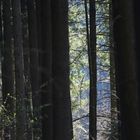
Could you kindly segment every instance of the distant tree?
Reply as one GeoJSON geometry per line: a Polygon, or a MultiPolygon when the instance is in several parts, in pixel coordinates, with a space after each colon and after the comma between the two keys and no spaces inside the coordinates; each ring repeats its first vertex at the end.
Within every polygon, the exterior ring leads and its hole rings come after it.
{"type": "Polygon", "coordinates": [[[97,104],[97,84],[96,86],[97,82],[97,71],[96,54],[96,11],[95,2],[94,0],[90,0],[89,2],[89,6],[90,12],[89,10],[90,22],[90,39],[88,51],[89,63],[90,79],[90,95],[89,100],[90,98],[89,105],[89,139],[91,140],[95,139],[96,140],[97,138],[97,125],[96,127],[97,119],[96,115],[97,111],[96,112],[97,104]]]}
{"type": "Polygon", "coordinates": [[[69,1],[69,35],[70,49],[69,53],[70,57],[70,87],[72,106],[73,122],[74,140],[77,139],[88,139],[88,127],[89,123],[88,116],[82,119],[79,119],[78,118],[80,118],[85,115],[89,113],[89,105],[88,107],[89,96],[88,91],[89,87],[89,83],[88,60],[88,55],[87,50],[88,50],[87,46],[86,31],[88,27],[86,29],[85,5],[86,7],[87,5],[87,13],[88,15],[88,2],[86,6],[84,0],[82,1],[73,0],[74,1],[69,1]],[[74,122],[77,118],[78,119],[78,120],[74,122]]]}

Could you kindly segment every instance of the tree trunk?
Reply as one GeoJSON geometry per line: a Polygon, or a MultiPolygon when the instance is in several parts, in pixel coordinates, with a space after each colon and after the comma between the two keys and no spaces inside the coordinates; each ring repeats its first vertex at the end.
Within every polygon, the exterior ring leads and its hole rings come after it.
{"type": "MultiPolygon", "coordinates": [[[[0,0],[0,48],[1,46],[0,53],[0,76],[2,76],[2,71],[1,67],[2,63],[2,54],[3,42],[3,38],[2,25],[2,1],[0,0]]],[[[1,106],[3,102],[2,99],[3,101],[2,96],[2,89],[0,89],[0,93],[1,91],[0,96],[0,106],[1,106]]],[[[1,125],[0,130],[0,134],[1,140],[3,140],[3,129],[1,125]]],[[[0,118],[0,124],[2,124],[2,118],[0,118]]],[[[2,82],[2,79],[0,79],[0,82],[2,82]]]]}
{"type": "MultiPolygon", "coordinates": [[[[2,66],[2,84],[3,100],[5,107],[7,116],[9,119],[12,118],[11,121],[14,120],[14,96],[15,98],[14,91],[14,82],[13,59],[13,53],[12,36],[13,38],[12,33],[11,14],[11,4],[10,0],[4,0],[3,3],[3,13],[4,37],[4,44],[2,56],[3,57],[2,66]],[[10,115],[10,116],[8,115],[9,113],[10,115]]],[[[12,122],[7,126],[5,127],[4,134],[4,139],[7,140],[14,140],[14,122],[12,122]]]]}
{"type": "Polygon", "coordinates": [[[113,17],[112,8],[112,3],[110,0],[109,11],[109,18],[110,36],[109,35],[110,41],[110,82],[111,98],[111,138],[112,140],[119,139],[120,124],[119,123],[120,118],[119,115],[120,117],[119,108],[119,98],[117,97],[116,88],[116,84],[115,69],[115,59],[114,55],[115,56],[113,40],[113,22],[112,15],[113,17]]]}
{"type": "Polygon", "coordinates": [[[52,1],[52,23],[53,27],[52,34],[53,40],[52,38],[53,49],[52,47],[53,53],[53,63],[52,67],[53,81],[53,119],[54,121],[53,126],[54,132],[54,136],[53,140],[59,140],[57,139],[66,140],[72,140],[72,123],[71,108],[70,95],[70,91],[69,84],[70,86],[69,79],[69,53],[68,34],[68,1],[66,0],[55,0],[57,1],[52,1]]]}
{"type": "Polygon", "coordinates": [[[96,114],[97,110],[96,112],[97,104],[96,106],[97,100],[97,84],[96,86],[97,82],[97,72],[96,55],[96,13],[95,2],[94,0],[90,0],[89,2],[90,12],[89,10],[90,16],[90,42],[88,50],[89,59],[89,63],[90,79],[90,95],[89,99],[90,97],[89,105],[90,103],[89,108],[89,139],[91,140],[95,139],[96,140],[97,138],[97,125],[96,127],[97,119],[96,114]]]}
{"type": "Polygon", "coordinates": [[[21,5],[22,21],[22,30],[23,36],[22,34],[23,38],[23,48],[24,64],[24,68],[25,84],[25,93],[26,97],[25,101],[26,111],[26,123],[27,135],[27,139],[31,140],[33,139],[32,128],[32,117],[33,119],[32,110],[32,99],[30,77],[30,58],[29,43],[28,26],[28,16],[27,9],[26,0],[21,0],[21,5]]]}
{"type": "Polygon", "coordinates": [[[52,33],[51,14],[51,0],[42,0],[41,3],[41,30],[42,36],[41,34],[42,39],[41,50],[41,93],[42,99],[41,97],[42,105],[41,107],[42,111],[42,139],[46,139],[53,140],[55,139],[53,138],[55,135],[53,132],[53,106],[52,83],[52,33]]]}
{"type": "Polygon", "coordinates": [[[25,89],[24,82],[25,84],[24,73],[24,67],[23,50],[23,42],[22,29],[21,12],[21,4],[19,0],[12,0],[13,10],[13,20],[14,28],[13,26],[14,34],[14,46],[15,64],[15,75],[16,93],[16,139],[19,140],[26,140],[26,112],[25,101],[26,97],[25,93],[25,89]]]}
{"type": "Polygon", "coordinates": [[[38,140],[36,139],[41,138],[41,117],[40,119],[41,114],[40,110],[41,104],[41,98],[39,80],[40,82],[39,63],[39,57],[38,42],[37,25],[37,18],[35,6],[35,1],[33,0],[29,0],[31,1],[27,1],[28,16],[29,32],[29,36],[30,54],[30,67],[31,83],[32,93],[33,111],[33,119],[34,117],[33,130],[34,140],[38,140]]]}
{"type": "Polygon", "coordinates": [[[140,53],[139,52],[140,50],[139,45],[140,47],[139,35],[140,31],[140,27],[139,24],[140,26],[139,15],[140,10],[139,5],[139,0],[134,0],[134,15],[135,29],[135,36],[136,42],[135,49],[137,60],[137,68],[138,78],[137,76],[138,81],[139,95],[139,114],[140,112],[140,53]]]}
{"type": "Polygon", "coordinates": [[[116,80],[117,88],[117,92],[120,98],[120,102],[121,120],[121,139],[124,140],[133,140],[131,139],[139,140],[140,136],[140,122],[138,102],[138,87],[137,83],[136,66],[136,62],[135,53],[134,49],[136,44],[135,43],[133,13],[133,0],[119,0],[117,1],[113,1],[114,30],[115,53],[116,65],[116,74],[117,82],[116,80]]]}
{"type": "MultiPolygon", "coordinates": [[[[3,22],[2,19],[3,21],[2,14],[2,0],[0,0],[0,48],[1,46],[0,53],[0,76],[2,77],[2,65],[1,67],[2,63],[2,56],[3,42],[3,36],[2,23],[3,22]]],[[[2,89],[1,87],[0,90],[1,93],[0,94],[0,107],[3,103],[2,89]]],[[[0,130],[0,134],[1,140],[3,140],[3,127],[1,126],[0,130]]],[[[0,120],[0,124],[2,124],[3,119],[2,121],[3,118],[1,116],[0,120]]],[[[2,82],[2,78],[0,80],[1,84],[2,82]]]]}

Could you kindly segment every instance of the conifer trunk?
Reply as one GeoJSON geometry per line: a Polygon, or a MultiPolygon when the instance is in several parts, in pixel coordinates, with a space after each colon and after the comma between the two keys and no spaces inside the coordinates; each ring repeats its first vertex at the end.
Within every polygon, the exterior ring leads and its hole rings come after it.
{"type": "MultiPolygon", "coordinates": [[[[12,17],[11,8],[11,1],[9,0],[3,0],[3,16],[4,34],[4,44],[2,52],[3,61],[2,62],[2,85],[3,101],[5,106],[7,117],[12,118],[13,121],[14,119],[14,110],[15,112],[14,103],[14,96],[15,98],[14,91],[14,75],[13,66],[14,68],[13,61],[13,49],[12,36],[13,38],[12,31],[12,26],[11,15],[12,17]],[[10,115],[10,116],[8,115],[9,113],[10,115]]],[[[8,126],[6,126],[4,132],[4,139],[7,140],[14,140],[14,121],[8,126]]]]}
{"type": "Polygon", "coordinates": [[[41,107],[42,111],[42,139],[46,139],[53,140],[55,139],[53,138],[55,135],[53,132],[54,127],[53,126],[54,122],[53,124],[54,117],[53,119],[53,102],[52,83],[52,34],[51,11],[51,0],[42,0],[41,3],[41,41],[41,50],[40,54],[41,58],[41,93],[42,99],[41,97],[42,105],[41,107]]]}
{"type": "Polygon", "coordinates": [[[116,75],[117,81],[116,79],[117,89],[117,94],[118,94],[120,98],[121,124],[121,140],[133,140],[131,139],[139,140],[140,136],[140,121],[138,101],[138,86],[137,82],[136,63],[136,55],[134,50],[135,48],[135,44],[134,27],[134,23],[133,16],[134,18],[133,11],[133,0],[119,0],[117,1],[113,1],[113,8],[114,28],[114,37],[115,47],[116,71],[116,75]]]}
{"type": "Polygon", "coordinates": [[[14,36],[14,47],[15,65],[15,75],[16,93],[16,139],[19,140],[26,140],[26,112],[25,101],[26,97],[25,92],[25,87],[24,82],[25,84],[24,73],[24,65],[23,50],[23,46],[22,29],[21,11],[21,4],[19,0],[12,0],[13,12],[13,22],[14,28],[13,26],[14,36]]]}
{"type": "Polygon", "coordinates": [[[96,127],[97,121],[97,115],[96,117],[97,111],[97,98],[96,100],[97,96],[97,72],[96,55],[96,13],[95,0],[90,0],[89,2],[89,6],[90,22],[90,41],[88,51],[89,59],[89,63],[90,79],[90,94],[89,101],[90,99],[89,104],[89,139],[91,140],[95,139],[96,140],[97,138],[97,125],[96,127]]]}
{"type": "Polygon", "coordinates": [[[38,42],[37,25],[37,15],[36,11],[35,2],[34,0],[29,0],[28,2],[27,0],[28,17],[29,33],[29,37],[30,55],[30,73],[32,93],[33,111],[33,117],[34,121],[33,126],[33,131],[34,139],[41,138],[41,114],[40,110],[41,106],[41,95],[39,82],[40,82],[39,64],[39,53],[38,42]]]}
{"type": "Polygon", "coordinates": [[[21,0],[21,5],[22,21],[22,31],[23,35],[22,33],[23,39],[23,48],[24,64],[24,69],[25,85],[25,92],[26,100],[25,98],[26,114],[26,125],[27,135],[27,139],[32,140],[33,138],[32,129],[32,125],[31,121],[33,117],[32,112],[32,97],[30,76],[30,57],[29,44],[29,40],[28,29],[29,31],[28,24],[28,17],[27,8],[27,4],[26,0],[21,0]]]}
{"type": "Polygon", "coordinates": [[[69,51],[68,32],[68,1],[66,0],[55,0],[53,1],[52,2],[52,24],[53,28],[52,33],[52,42],[53,48],[52,46],[53,54],[53,63],[52,67],[53,81],[53,115],[54,122],[53,126],[54,132],[54,140],[60,139],[63,140],[72,140],[72,123],[71,108],[70,95],[70,91],[69,84],[70,86],[69,77],[69,51]]]}

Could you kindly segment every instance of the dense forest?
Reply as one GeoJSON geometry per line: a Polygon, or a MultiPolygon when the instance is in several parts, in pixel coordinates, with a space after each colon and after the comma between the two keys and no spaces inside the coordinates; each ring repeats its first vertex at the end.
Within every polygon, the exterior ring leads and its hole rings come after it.
{"type": "Polygon", "coordinates": [[[0,140],[140,140],[140,76],[139,72],[140,68],[139,39],[140,24],[139,19],[139,5],[138,0],[0,0],[0,140]]]}

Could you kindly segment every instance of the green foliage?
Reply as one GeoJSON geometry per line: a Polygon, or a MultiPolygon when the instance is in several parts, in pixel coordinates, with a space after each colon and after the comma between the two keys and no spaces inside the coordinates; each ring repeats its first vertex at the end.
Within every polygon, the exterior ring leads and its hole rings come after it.
{"type": "MultiPolygon", "coordinates": [[[[73,0],[75,1],[69,1],[69,31],[70,53],[70,64],[71,72],[70,70],[71,90],[72,107],[73,115],[73,119],[83,116],[88,113],[88,106],[89,101],[88,97],[89,91],[89,72],[88,55],[88,51],[86,35],[87,35],[86,30],[86,23],[85,14],[84,1],[77,1],[73,0]]],[[[107,98],[106,93],[108,92],[112,92],[106,86],[106,84],[110,84],[110,29],[109,12],[110,0],[99,1],[97,0],[96,3],[96,28],[97,50],[97,75],[98,81],[96,82],[102,86],[98,90],[99,96],[98,94],[98,98],[102,99],[98,102],[97,114],[105,117],[98,118],[98,136],[101,138],[99,139],[103,138],[110,139],[108,138],[113,136],[110,135],[112,134],[110,131],[111,126],[110,111],[110,104],[111,100],[109,95],[107,98]],[[104,132],[100,131],[100,130],[103,126],[104,128],[104,132]],[[107,114],[107,119],[106,117],[107,114]]],[[[76,122],[74,122],[74,139],[80,139],[79,135],[83,135],[83,139],[88,139],[88,131],[85,126],[89,125],[87,124],[82,122],[82,118],[76,122]]],[[[113,137],[116,137],[115,134],[113,137]]],[[[116,124],[114,124],[114,128],[116,124]]]]}
{"type": "Polygon", "coordinates": [[[9,126],[11,126],[15,121],[15,115],[17,114],[13,113],[15,114],[10,114],[8,110],[6,109],[4,105],[1,105],[0,108],[0,119],[1,117],[0,122],[0,130],[1,130],[6,127],[9,126]]]}

